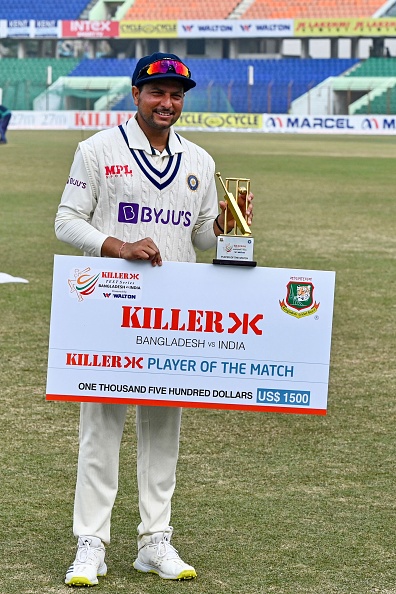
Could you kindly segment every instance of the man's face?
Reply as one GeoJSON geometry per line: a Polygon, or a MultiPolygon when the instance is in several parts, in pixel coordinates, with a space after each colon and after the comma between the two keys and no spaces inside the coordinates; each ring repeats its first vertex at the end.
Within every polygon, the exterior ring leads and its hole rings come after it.
{"type": "Polygon", "coordinates": [[[177,121],[181,114],[184,101],[184,89],[182,84],[175,80],[161,81],[145,83],[141,88],[132,87],[132,94],[134,102],[137,107],[141,125],[156,130],[164,130],[169,128],[177,121]]]}

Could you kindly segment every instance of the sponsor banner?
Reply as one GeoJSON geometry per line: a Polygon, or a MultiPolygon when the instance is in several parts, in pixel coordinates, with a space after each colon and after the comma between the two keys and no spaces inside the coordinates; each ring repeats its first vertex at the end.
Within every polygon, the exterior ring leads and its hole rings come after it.
{"type": "Polygon", "coordinates": [[[61,21],[53,20],[35,20],[34,23],[34,37],[39,38],[57,38],[61,37],[61,21]]]}
{"type": "Polygon", "coordinates": [[[177,38],[178,34],[177,21],[124,21],[119,22],[119,38],[177,38]]]}
{"type": "Polygon", "coordinates": [[[46,38],[53,39],[61,37],[61,27],[62,21],[52,20],[32,20],[28,19],[18,20],[17,20],[0,21],[0,38],[12,37],[13,38],[46,38]]]}
{"type": "Polygon", "coordinates": [[[13,111],[9,126],[9,130],[62,130],[66,130],[70,129],[71,119],[71,112],[63,111],[48,111],[44,112],[34,111],[13,111]]]}
{"type": "Polygon", "coordinates": [[[28,38],[34,36],[34,21],[27,19],[18,19],[20,20],[14,19],[16,20],[7,20],[7,36],[14,38],[28,38]]]}
{"type": "Polygon", "coordinates": [[[336,18],[320,19],[316,18],[300,19],[207,20],[137,21],[100,21],[78,20],[56,21],[36,21],[28,19],[0,21],[0,38],[13,37],[29,38],[42,37],[55,38],[211,38],[246,38],[333,37],[396,37],[396,17],[383,18],[336,18]]]}
{"type": "Polygon", "coordinates": [[[13,111],[13,115],[10,121],[9,130],[37,129],[58,130],[62,129],[69,130],[95,130],[108,128],[120,125],[135,115],[135,112],[121,111],[13,111]]]}
{"type": "Polygon", "coordinates": [[[67,21],[62,21],[62,33],[61,37],[66,38],[108,38],[119,37],[119,22],[115,21],[100,21],[78,20],[69,20],[67,21]]]}
{"type": "Polygon", "coordinates": [[[288,133],[331,134],[357,134],[376,135],[381,134],[388,135],[392,135],[396,134],[396,116],[385,116],[381,115],[369,116],[309,116],[303,115],[263,114],[263,126],[265,132],[288,133]]]}
{"type": "Polygon", "coordinates": [[[294,37],[374,37],[378,36],[383,37],[392,37],[396,36],[396,18],[344,18],[312,19],[294,19],[294,37]]]}
{"type": "MultiPolygon", "coordinates": [[[[382,115],[366,116],[362,115],[352,116],[320,116],[273,114],[202,113],[197,112],[184,112],[175,126],[178,130],[195,131],[224,131],[280,133],[341,134],[396,135],[396,116],[386,116],[382,115]]],[[[9,126],[10,130],[38,129],[57,130],[63,129],[78,130],[98,130],[112,127],[123,123],[135,115],[136,112],[120,111],[14,111],[9,126]]]]}
{"type": "Polygon", "coordinates": [[[63,400],[177,406],[326,415],[335,276],[334,272],[288,269],[224,267],[215,265],[165,262],[162,267],[154,267],[145,262],[75,256],[55,256],[46,396],[48,400],[63,400]]]}
{"type": "Polygon", "coordinates": [[[223,38],[268,37],[272,38],[277,37],[292,37],[294,34],[294,23],[292,19],[268,19],[266,20],[206,20],[190,21],[182,20],[177,22],[177,33],[179,38],[223,38]]]}
{"type": "Polygon", "coordinates": [[[113,127],[122,124],[134,116],[136,112],[120,111],[76,111],[72,113],[72,128],[77,129],[81,128],[90,129],[101,129],[113,127]]]}
{"type": "MultiPolygon", "coordinates": [[[[28,111],[15,111],[11,120],[9,129],[84,129],[91,130],[102,129],[120,125],[135,115],[135,112],[121,111],[46,111],[42,112],[28,111]]],[[[190,130],[232,130],[263,131],[263,114],[212,113],[185,112],[181,116],[176,125],[179,129],[190,130]]]]}
{"type": "Polygon", "coordinates": [[[0,39],[3,39],[7,37],[7,20],[3,19],[0,19],[0,39]]]}
{"type": "Polygon", "coordinates": [[[237,130],[254,130],[261,131],[263,127],[262,118],[261,114],[226,113],[213,113],[191,112],[184,112],[174,126],[187,129],[200,129],[204,130],[209,129],[224,130],[228,129],[237,130]]]}

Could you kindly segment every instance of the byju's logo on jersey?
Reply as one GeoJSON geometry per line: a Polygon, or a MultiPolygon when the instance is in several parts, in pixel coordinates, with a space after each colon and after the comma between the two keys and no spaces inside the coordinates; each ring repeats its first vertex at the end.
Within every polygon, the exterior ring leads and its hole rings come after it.
{"type": "Polygon", "coordinates": [[[119,204],[119,208],[118,221],[123,223],[127,223],[136,224],[139,222],[138,216],[139,212],[139,204],[133,203],[123,203],[123,202],[119,204]]]}
{"type": "Polygon", "coordinates": [[[286,313],[297,318],[305,317],[316,313],[320,304],[314,301],[314,287],[313,283],[305,279],[292,278],[287,285],[287,292],[286,299],[279,302],[281,309],[286,313]]]}
{"type": "Polygon", "coordinates": [[[130,203],[122,202],[119,203],[118,222],[131,224],[146,223],[154,222],[155,224],[179,226],[180,225],[188,228],[191,224],[191,212],[181,210],[179,211],[167,209],[158,209],[145,206],[141,207],[138,203],[130,203]]]}
{"type": "Polygon", "coordinates": [[[73,185],[77,187],[80,187],[85,190],[87,183],[80,180],[74,179],[76,178],[69,177],[67,183],[68,184],[73,185]]]}

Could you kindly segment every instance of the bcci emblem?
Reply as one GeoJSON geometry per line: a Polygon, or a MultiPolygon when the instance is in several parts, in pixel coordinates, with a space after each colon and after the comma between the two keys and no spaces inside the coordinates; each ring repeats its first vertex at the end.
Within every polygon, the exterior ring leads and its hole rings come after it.
{"type": "Polygon", "coordinates": [[[191,174],[187,177],[187,184],[190,190],[193,191],[197,191],[197,190],[199,186],[199,181],[198,179],[195,175],[191,174]]]}
{"type": "Polygon", "coordinates": [[[285,300],[279,301],[281,309],[286,313],[297,318],[305,317],[316,313],[320,304],[314,301],[314,285],[310,282],[302,282],[290,281],[287,285],[287,294],[285,300]]]}

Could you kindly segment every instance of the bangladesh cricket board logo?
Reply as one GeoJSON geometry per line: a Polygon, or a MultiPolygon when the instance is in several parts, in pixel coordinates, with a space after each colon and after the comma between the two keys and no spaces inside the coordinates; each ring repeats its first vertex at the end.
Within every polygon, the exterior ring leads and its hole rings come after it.
{"type": "Polygon", "coordinates": [[[307,317],[317,312],[320,304],[314,301],[314,286],[312,282],[294,280],[290,280],[286,287],[287,293],[285,300],[279,301],[281,309],[287,314],[297,318],[307,317]]]}

